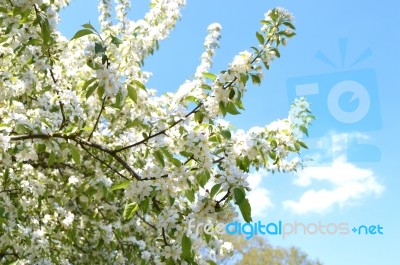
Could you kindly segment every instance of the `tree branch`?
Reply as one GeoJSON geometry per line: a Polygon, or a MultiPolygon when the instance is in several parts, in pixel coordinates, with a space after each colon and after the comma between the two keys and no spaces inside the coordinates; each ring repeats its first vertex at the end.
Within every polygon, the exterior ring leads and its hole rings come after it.
{"type": "MultiPolygon", "coordinates": [[[[130,145],[123,147],[119,149],[114,150],[113,152],[116,153],[123,151],[142,144],[145,143],[151,139],[160,135],[164,134],[169,130],[181,122],[184,121],[184,118],[183,118],[176,121],[167,128],[149,136],[145,138],[140,141],[130,145]]],[[[189,117],[189,116],[198,111],[203,104],[204,103],[199,103],[192,111],[185,115],[185,118],[189,117]]]]}
{"type": "Polygon", "coordinates": [[[16,188],[12,189],[10,189],[0,190],[0,193],[14,193],[12,192],[19,190],[16,188]]]}
{"type": "Polygon", "coordinates": [[[119,156],[112,150],[111,150],[106,147],[86,140],[78,137],[75,135],[68,135],[57,133],[52,134],[33,134],[13,136],[10,137],[10,141],[28,140],[39,139],[49,140],[53,138],[58,138],[67,140],[71,140],[82,146],[82,145],[95,148],[110,155],[122,165],[124,169],[125,169],[134,177],[138,180],[142,180],[142,178],[130,167],[126,161],[119,156]]]}
{"type": "Polygon", "coordinates": [[[230,187],[227,192],[220,200],[216,201],[215,209],[216,208],[220,208],[220,206],[221,202],[222,202],[227,199],[230,194],[230,187]]]}

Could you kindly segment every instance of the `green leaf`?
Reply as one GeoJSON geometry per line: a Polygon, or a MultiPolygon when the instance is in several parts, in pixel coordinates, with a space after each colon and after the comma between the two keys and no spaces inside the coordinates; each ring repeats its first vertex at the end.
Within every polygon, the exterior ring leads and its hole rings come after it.
{"type": "Polygon", "coordinates": [[[187,158],[190,158],[193,154],[184,150],[180,152],[180,156],[181,155],[187,158]]]}
{"type": "Polygon", "coordinates": [[[170,196],[168,196],[169,201],[169,205],[172,206],[174,204],[175,200],[175,198],[170,196]]]}
{"type": "MultiPolygon", "coordinates": [[[[253,46],[253,47],[250,48],[253,49],[256,53],[258,56],[260,53],[260,52],[258,48],[253,46]]],[[[243,75],[242,73],[241,75],[243,75]]]]}
{"type": "MultiPolygon", "coordinates": [[[[2,43],[6,41],[7,39],[8,41],[8,37],[4,36],[5,37],[0,37],[0,43],[2,43]]],[[[26,43],[29,44],[29,42],[33,39],[31,39],[26,43]]],[[[39,42],[40,44],[40,41],[39,42]]]]}
{"type": "Polygon", "coordinates": [[[160,150],[158,150],[154,152],[154,156],[159,164],[163,167],[165,167],[164,155],[163,154],[160,150]]]}
{"type": "Polygon", "coordinates": [[[100,43],[96,42],[95,45],[95,54],[101,53],[105,53],[106,51],[106,47],[105,47],[100,43]]]}
{"type": "Polygon", "coordinates": [[[83,24],[82,27],[88,29],[93,30],[91,31],[97,32],[95,28],[89,23],[85,23],[87,24],[83,24]]]}
{"type": "Polygon", "coordinates": [[[224,138],[228,140],[231,139],[231,131],[229,130],[221,130],[221,134],[224,138]]]}
{"type": "Polygon", "coordinates": [[[213,81],[215,81],[217,77],[216,75],[211,73],[206,72],[204,73],[203,74],[204,77],[209,79],[213,81]]]}
{"type": "Polygon", "coordinates": [[[261,83],[261,80],[259,76],[257,75],[252,74],[251,76],[253,84],[258,85],[261,83]]]}
{"type": "Polygon", "coordinates": [[[143,213],[147,213],[149,207],[150,199],[151,198],[147,198],[140,203],[140,208],[143,213]]]}
{"type": "Polygon", "coordinates": [[[275,56],[278,58],[280,58],[280,53],[278,49],[277,48],[271,49],[271,50],[275,52],[275,56]]]}
{"type": "Polygon", "coordinates": [[[242,170],[246,172],[249,172],[251,163],[250,158],[249,160],[248,156],[244,156],[242,160],[243,169],[242,170]]]}
{"type": "Polygon", "coordinates": [[[49,42],[51,39],[51,31],[49,23],[47,19],[40,23],[41,31],[41,36],[44,42],[45,43],[49,43],[49,42]]]}
{"type": "Polygon", "coordinates": [[[19,133],[29,133],[31,132],[31,128],[28,125],[24,124],[16,124],[15,127],[15,131],[17,131],[19,133]]]}
{"type": "Polygon", "coordinates": [[[236,93],[234,89],[231,89],[229,95],[229,99],[233,99],[236,93]]]}
{"type": "Polygon", "coordinates": [[[283,35],[289,38],[290,38],[296,35],[296,33],[292,32],[288,33],[290,32],[283,31],[281,31],[277,34],[283,35]]]}
{"type": "Polygon", "coordinates": [[[91,86],[89,87],[87,92],[86,93],[86,99],[88,99],[94,92],[98,87],[98,82],[96,82],[91,86]]]}
{"type": "Polygon", "coordinates": [[[195,199],[194,193],[192,189],[187,189],[185,192],[185,196],[187,197],[189,201],[193,203],[195,199]]]}
{"type": "Polygon", "coordinates": [[[208,245],[211,238],[211,234],[208,234],[204,232],[202,233],[207,243],[208,245]]]}
{"type": "MultiPolygon", "coordinates": [[[[46,152],[46,145],[44,144],[37,144],[36,146],[39,153],[43,153],[46,152]]],[[[47,125],[49,124],[45,121],[45,118],[40,118],[41,121],[47,125]]]]}
{"type": "Polygon", "coordinates": [[[263,36],[263,35],[258,32],[256,32],[256,36],[258,40],[261,45],[264,45],[265,41],[264,37],[263,36]]]}
{"type": "Polygon", "coordinates": [[[292,29],[295,30],[295,27],[292,23],[288,22],[283,22],[283,24],[292,29]]]}
{"type": "Polygon", "coordinates": [[[103,66],[107,61],[108,59],[107,55],[103,54],[102,57],[102,62],[103,66]]]}
{"type": "Polygon", "coordinates": [[[270,18],[274,21],[276,21],[277,17],[278,19],[278,13],[277,15],[276,9],[273,9],[269,14],[270,18]]]}
{"type": "Polygon", "coordinates": [[[105,92],[105,88],[103,84],[102,87],[101,85],[97,91],[99,98],[102,98],[105,92]]]}
{"type": "Polygon", "coordinates": [[[194,120],[200,124],[203,122],[205,116],[203,112],[201,111],[197,111],[195,114],[194,118],[196,119],[194,120]]]}
{"type": "Polygon", "coordinates": [[[218,139],[217,135],[214,135],[210,136],[208,140],[211,142],[218,143],[220,143],[219,139],[220,137],[218,139]]]}
{"type": "Polygon", "coordinates": [[[241,100],[237,100],[236,105],[238,108],[244,110],[245,109],[243,105],[243,102],[241,100]]]}
{"type": "Polygon", "coordinates": [[[76,164],[80,164],[81,160],[81,158],[80,154],[78,150],[75,146],[71,145],[70,146],[71,154],[73,159],[76,164]]]}
{"type": "Polygon", "coordinates": [[[28,22],[29,18],[29,14],[30,15],[32,10],[28,8],[28,9],[24,11],[21,15],[20,24],[22,24],[28,22]]]}
{"type": "Polygon", "coordinates": [[[85,82],[83,86],[82,85],[82,90],[86,90],[88,86],[94,82],[97,78],[95,77],[90,79],[86,81],[85,82]]]}
{"type": "Polygon", "coordinates": [[[248,199],[244,199],[242,203],[239,206],[239,208],[241,212],[243,219],[248,223],[252,221],[251,214],[251,207],[249,202],[248,199]]]}
{"type": "Polygon", "coordinates": [[[308,134],[308,130],[306,126],[302,125],[301,125],[299,129],[300,129],[300,131],[304,133],[306,136],[310,136],[308,134]]]}
{"type": "Polygon", "coordinates": [[[295,149],[295,151],[298,152],[300,151],[300,145],[296,142],[294,143],[295,149]]]}
{"type": "Polygon", "coordinates": [[[123,214],[124,219],[128,220],[131,219],[137,210],[139,206],[136,202],[132,202],[134,203],[126,203],[125,206],[123,214]]]}
{"type": "Polygon", "coordinates": [[[18,261],[13,261],[12,263],[12,261],[8,263],[5,263],[5,265],[18,265],[23,263],[20,263],[20,260],[16,260],[18,261]]]}
{"type": "Polygon", "coordinates": [[[190,259],[191,257],[191,251],[192,243],[190,238],[185,234],[184,234],[182,238],[181,247],[182,245],[182,258],[185,259],[190,259]]]}
{"type": "Polygon", "coordinates": [[[50,166],[56,162],[57,161],[56,154],[55,156],[54,152],[51,152],[49,157],[48,159],[48,163],[50,166]]]}
{"type": "Polygon", "coordinates": [[[302,147],[306,149],[308,149],[308,147],[305,143],[301,141],[297,141],[298,144],[302,147]]]}
{"type": "Polygon", "coordinates": [[[94,70],[97,70],[102,68],[100,64],[96,63],[95,61],[90,58],[87,61],[87,65],[94,70]]]}
{"type": "Polygon", "coordinates": [[[226,116],[227,110],[224,102],[222,101],[220,101],[219,104],[219,108],[221,112],[223,115],[224,116],[226,116]]]}
{"type": "Polygon", "coordinates": [[[226,111],[231,114],[233,115],[237,115],[241,113],[237,110],[237,109],[233,102],[228,102],[226,105],[226,111]]]}
{"type": "Polygon", "coordinates": [[[128,91],[128,95],[130,99],[131,98],[133,102],[137,103],[137,93],[135,89],[134,90],[133,86],[129,85],[127,87],[128,91]]]}
{"type": "Polygon", "coordinates": [[[125,189],[129,184],[130,186],[131,181],[130,180],[126,180],[124,181],[119,183],[112,186],[110,190],[111,191],[117,190],[120,189],[125,189]]]}
{"type": "Polygon", "coordinates": [[[316,117],[315,116],[310,114],[311,115],[308,115],[309,118],[313,120],[316,120],[316,117]]]}
{"type": "Polygon", "coordinates": [[[28,42],[25,44],[30,45],[37,46],[41,44],[42,43],[41,40],[32,38],[30,38],[28,42]]]}
{"type": "Polygon", "coordinates": [[[198,99],[196,97],[192,96],[190,96],[190,95],[186,97],[185,100],[191,102],[198,103],[198,99]]]}
{"type": "Polygon", "coordinates": [[[208,171],[204,171],[196,175],[196,178],[199,184],[202,188],[204,188],[208,181],[210,177],[210,175],[208,171]]]}
{"type": "Polygon", "coordinates": [[[77,39],[84,36],[89,35],[95,33],[91,30],[87,29],[84,29],[80,30],[77,32],[76,33],[72,38],[71,40],[77,39]]]}
{"type": "Polygon", "coordinates": [[[234,188],[234,198],[237,205],[241,205],[245,199],[245,192],[243,187],[238,187],[234,188]]]}
{"type": "Polygon", "coordinates": [[[275,149],[276,147],[277,149],[277,141],[275,139],[271,139],[270,141],[271,147],[275,149]]]}
{"type": "Polygon", "coordinates": [[[212,88],[208,85],[206,84],[202,84],[201,87],[202,88],[206,90],[210,90],[211,92],[212,88]]]}
{"type": "Polygon", "coordinates": [[[271,159],[276,160],[276,153],[273,151],[272,151],[268,152],[268,153],[271,158],[271,159]]]}
{"type": "Polygon", "coordinates": [[[115,44],[118,48],[119,46],[119,45],[123,43],[121,39],[118,38],[113,35],[111,35],[111,43],[115,44]]]}
{"type": "Polygon", "coordinates": [[[167,160],[173,164],[177,167],[178,167],[182,166],[182,162],[178,159],[173,157],[173,156],[166,148],[162,148],[161,150],[163,153],[166,158],[167,156],[167,160]]]}
{"type": "Polygon", "coordinates": [[[210,265],[217,265],[217,263],[215,263],[215,262],[211,260],[207,260],[207,261],[209,264],[210,265]]]}
{"type": "Polygon", "coordinates": [[[174,260],[175,259],[170,258],[170,260],[169,258],[166,264],[167,265],[175,265],[176,264],[174,260]]]}
{"type": "Polygon", "coordinates": [[[136,84],[135,85],[144,90],[146,90],[145,85],[140,82],[136,80],[134,80],[130,83],[136,84]]]}
{"type": "Polygon", "coordinates": [[[174,158],[169,159],[167,159],[177,167],[181,167],[182,166],[182,162],[178,159],[173,157],[174,158]]]}
{"type": "Polygon", "coordinates": [[[210,197],[212,198],[220,191],[221,183],[217,184],[215,184],[211,189],[210,193],[210,197]]]}

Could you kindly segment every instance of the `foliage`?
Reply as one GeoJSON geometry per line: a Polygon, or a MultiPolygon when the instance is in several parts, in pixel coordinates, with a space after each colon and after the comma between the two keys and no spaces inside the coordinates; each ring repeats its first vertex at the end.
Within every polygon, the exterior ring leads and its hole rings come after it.
{"type": "Polygon", "coordinates": [[[295,34],[291,14],[280,7],[269,11],[261,22],[263,28],[255,35],[260,45],[237,55],[224,71],[216,74],[209,72],[220,35],[221,28],[219,24],[210,25],[201,62],[193,78],[186,82],[173,93],[157,96],[155,90],[145,87],[151,74],[142,70],[144,59],[158,49],[160,41],[166,38],[180,18],[180,10],[185,4],[184,0],[153,0],[149,11],[143,19],[131,22],[127,17],[130,2],[125,0],[117,0],[116,10],[117,24],[112,24],[110,0],[99,0],[101,30],[97,30],[89,23],[83,25],[69,41],[56,30],[59,10],[67,4],[68,0],[0,0],[0,260],[2,264],[19,263],[62,264],[179,264],[209,264],[202,260],[200,248],[206,246],[217,252],[223,242],[218,238],[186,233],[187,221],[193,219],[197,222],[228,222],[236,215],[234,203],[238,206],[244,219],[251,221],[251,208],[246,195],[250,191],[246,178],[251,168],[288,171],[295,170],[301,164],[296,154],[306,146],[300,138],[313,118],[306,100],[298,100],[293,103],[289,117],[263,127],[256,127],[247,131],[235,130],[222,118],[227,115],[236,115],[245,109],[242,100],[249,80],[258,85],[262,80],[262,65],[268,68],[273,58],[280,56],[279,47],[295,34]]]}
{"type": "Polygon", "coordinates": [[[233,249],[232,257],[223,259],[220,264],[254,265],[262,264],[275,265],[322,265],[322,263],[318,261],[313,261],[309,259],[307,254],[295,247],[286,248],[278,247],[274,247],[268,243],[265,239],[259,236],[256,236],[250,240],[246,240],[244,236],[239,236],[225,235],[224,239],[232,243],[232,245],[226,244],[233,249]],[[237,262],[233,262],[233,260],[238,260],[237,262]],[[235,257],[239,256],[239,258],[235,257]]]}

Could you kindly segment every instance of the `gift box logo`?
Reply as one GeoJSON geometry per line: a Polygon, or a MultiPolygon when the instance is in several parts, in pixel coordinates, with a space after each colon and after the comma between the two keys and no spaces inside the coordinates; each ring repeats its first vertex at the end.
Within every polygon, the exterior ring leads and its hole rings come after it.
{"type": "MultiPolygon", "coordinates": [[[[382,125],[377,82],[375,69],[369,68],[354,70],[342,70],[337,72],[320,74],[287,79],[287,85],[289,102],[292,102],[294,98],[304,96],[311,103],[312,111],[317,118],[310,130],[310,136],[320,138],[333,131],[338,134],[342,134],[363,133],[364,136],[369,132],[381,129],[382,125]]],[[[346,141],[347,149],[347,160],[350,162],[374,162],[380,160],[380,153],[378,148],[369,144],[361,143],[363,139],[358,139],[350,136],[346,141]]],[[[371,49],[365,50],[349,67],[345,67],[345,62],[347,47],[347,39],[339,39],[339,45],[342,62],[342,68],[346,69],[355,65],[363,61],[372,55],[371,49]]],[[[339,68],[321,52],[317,52],[316,58],[336,68],[339,68]]],[[[311,142],[320,142],[319,146],[314,146],[317,148],[310,148],[310,152],[316,152],[316,149],[326,148],[326,146],[321,146],[321,142],[316,139],[311,139],[311,142]]],[[[328,144],[332,144],[331,140],[328,144]]]]}

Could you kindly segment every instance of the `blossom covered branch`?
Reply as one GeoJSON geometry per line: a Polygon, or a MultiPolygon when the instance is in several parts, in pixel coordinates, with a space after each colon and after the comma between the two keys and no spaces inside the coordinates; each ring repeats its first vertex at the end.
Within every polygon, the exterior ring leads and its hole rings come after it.
{"type": "Polygon", "coordinates": [[[263,81],[263,68],[268,69],[273,59],[280,57],[280,47],[295,35],[292,14],[281,8],[275,8],[265,14],[260,31],[256,33],[257,46],[236,55],[226,69],[216,74],[210,71],[221,34],[221,26],[215,22],[209,26],[200,63],[191,79],[184,82],[175,92],[157,96],[156,91],[145,86],[151,74],[142,69],[144,60],[156,51],[161,41],[167,37],[181,16],[180,10],[185,4],[185,0],[152,0],[150,9],[143,19],[132,21],[127,18],[131,1],[117,0],[115,7],[116,20],[112,18],[111,0],[99,0],[100,30],[89,23],[83,25],[69,41],[57,29],[60,9],[67,4],[67,0],[21,0],[0,2],[0,263],[84,264],[213,264],[213,259],[207,261],[202,250],[205,245],[210,253],[221,254],[223,242],[216,236],[187,234],[187,222],[208,223],[228,222],[237,217],[236,206],[245,222],[251,222],[251,206],[247,198],[250,191],[247,176],[252,169],[265,168],[270,171],[292,171],[301,166],[299,152],[308,146],[301,140],[313,118],[304,98],[293,102],[288,117],[262,127],[235,130],[223,119],[227,115],[237,115],[244,110],[243,100],[250,82],[257,85],[263,81]]]}

